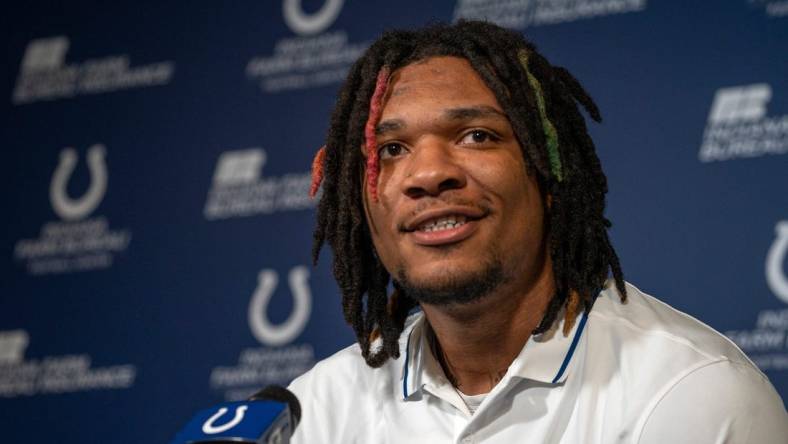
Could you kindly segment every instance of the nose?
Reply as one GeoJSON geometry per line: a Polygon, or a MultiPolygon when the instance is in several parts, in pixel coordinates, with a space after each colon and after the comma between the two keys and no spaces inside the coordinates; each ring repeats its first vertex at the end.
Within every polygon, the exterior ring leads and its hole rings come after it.
{"type": "Polygon", "coordinates": [[[405,178],[402,183],[402,192],[411,198],[415,199],[427,196],[436,196],[445,191],[463,188],[467,182],[465,172],[455,155],[452,146],[439,140],[423,141],[408,158],[409,163],[405,178]]]}

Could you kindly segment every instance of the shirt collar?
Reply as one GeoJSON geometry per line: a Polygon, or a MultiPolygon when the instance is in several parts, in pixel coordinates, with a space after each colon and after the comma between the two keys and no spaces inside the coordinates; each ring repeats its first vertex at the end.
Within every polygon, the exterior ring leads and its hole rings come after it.
{"type": "Polygon", "coordinates": [[[564,320],[554,323],[553,328],[544,333],[529,338],[522,350],[508,370],[512,376],[553,384],[563,383],[567,378],[571,369],[570,363],[581,345],[581,338],[585,329],[588,314],[584,311],[579,317],[568,334],[564,336],[563,331],[564,320]]]}
{"type": "MultiPolygon", "coordinates": [[[[571,372],[572,367],[570,363],[584,343],[582,339],[588,315],[585,311],[579,317],[567,335],[563,334],[564,317],[559,314],[560,321],[555,323],[551,329],[546,332],[529,338],[520,353],[510,366],[507,373],[513,377],[523,378],[550,384],[562,384],[571,372]]],[[[405,400],[426,386],[439,387],[448,383],[443,371],[431,352],[427,334],[428,326],[424,315],[420,312],[413,316],[412,326],[402,338],[399,349],[405,350],[405,359],[403,364],[401,380],[401,394],[405,400]]]]}

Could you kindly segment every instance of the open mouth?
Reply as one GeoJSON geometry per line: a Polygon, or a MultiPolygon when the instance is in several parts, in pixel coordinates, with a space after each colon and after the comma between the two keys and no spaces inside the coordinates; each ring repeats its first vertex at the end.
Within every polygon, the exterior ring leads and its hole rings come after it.
{"type": "Polygon", "coordinates": [[[420,212],[413,217],[406,221],[399,227],[402,232],[437,232],[460,228],[465,225],[483,218],[490,212],[479,207],[459,206],[436,208],[420,212]]]}
{"type": "Polygon", "coordinates": [[[411,221],[403,230],[416,244],[433,247],[457,243],[470,237],[476,232],[479,226],[478,221],[488,215],[485,211],[480,209],[458,208],[447,208],[424,212],[411,221]]]}
{"type": "Polygon", "coordinates": [[[429,220],[418,226],[417,230],[424,232],[433,232],[454,229],[466,224],[468,218],[464,215],[450,215],[429,220]]]}

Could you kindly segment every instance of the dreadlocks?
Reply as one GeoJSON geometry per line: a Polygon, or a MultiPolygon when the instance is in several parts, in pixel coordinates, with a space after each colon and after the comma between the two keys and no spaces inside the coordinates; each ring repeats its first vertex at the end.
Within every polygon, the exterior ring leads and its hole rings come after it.
{"type": "Polygon", "coordinates": [[[317,208],[317,218],[312,255],[315,262],[324,243],[328,242],[334,253],[333,271],[341,290],[344,317],[353,327],[364,358],[371,367],[379,367],[389,358],[399,357],[398,340],[409,312],[416,304],[393,283],[394,291],[389,295],[390,275],[376,255],[365,216],[362,200],[364,181],[372,198],[376,200],[378,167],[374,129],[383,107],[382,99],[391,73],[409,64],[435,56],[453,56],[467,59],[493,93],[508,117],[522,149],[528,174],[535,174],[541,191],[548,203],[546,226],[555,282],[555,292],[541,321],[532,334],[539,334],[549,329],[563,308],[565,333],[569,331],[580,312],[590,310],[596,295],[611,271],[622,300],[626,299],[623,277],[618,259],[607,234],[610,223],[604,216],[607,182],[577,103],[598,123],[602,119],[595,104],[578,82],[566,69],[552,65],[519,34],[484,22],[461,21],[453,25],[433,25],[418,31],[394,31],[384,34],[353,66],[337,100],[325,146],[314,160],[312,194],[322,185],[323,193],[317,208]]]}

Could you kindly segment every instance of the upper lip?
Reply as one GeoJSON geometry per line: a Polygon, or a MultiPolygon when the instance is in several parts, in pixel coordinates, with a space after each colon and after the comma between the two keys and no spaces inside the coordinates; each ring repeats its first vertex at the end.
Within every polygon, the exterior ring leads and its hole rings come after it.
{"type": "Polygon", "coordinates": [[[484,209],[476,207],[458,206],[445,207],[430,209],[422,211],[407,219],[402,226],[402,231],[411,232],[416,230],[425,223],[430,220],[437,219],[453,215],[460,215],[464,216],[469,220],[477,220],[485,216],[488,213],[484,209]]]}

